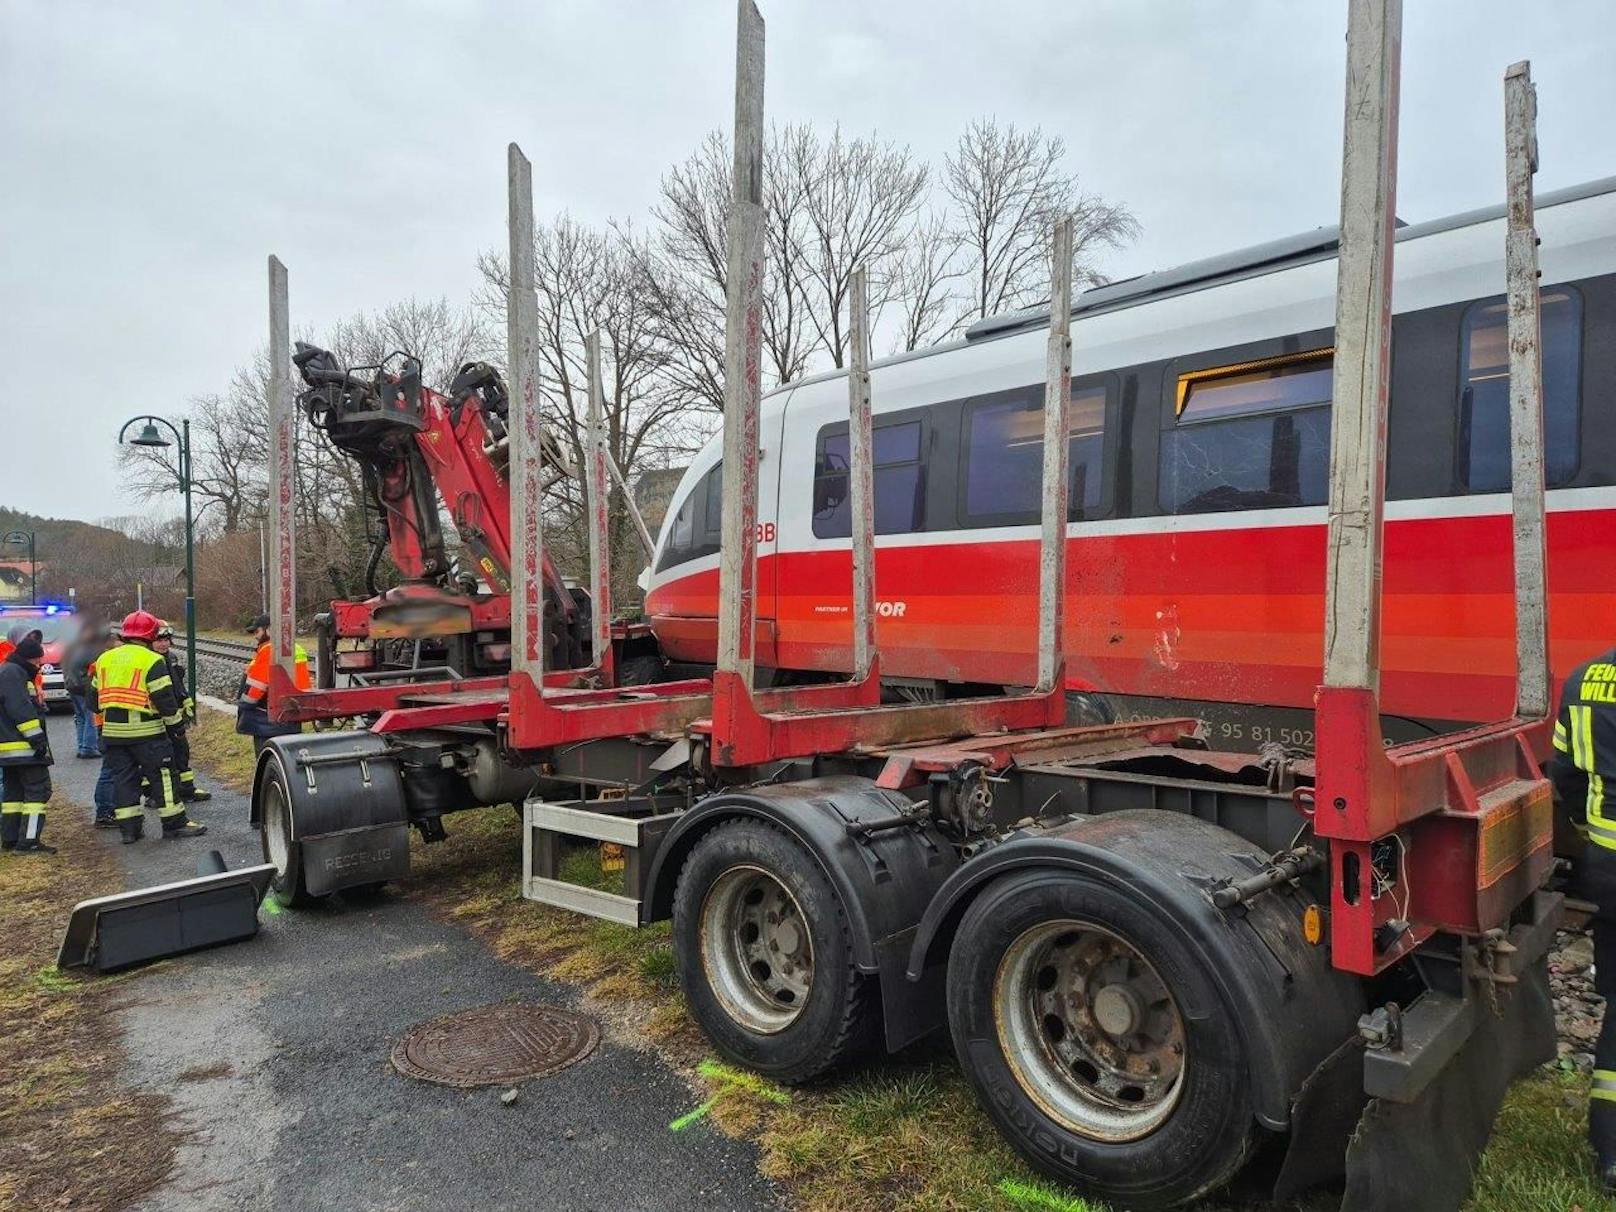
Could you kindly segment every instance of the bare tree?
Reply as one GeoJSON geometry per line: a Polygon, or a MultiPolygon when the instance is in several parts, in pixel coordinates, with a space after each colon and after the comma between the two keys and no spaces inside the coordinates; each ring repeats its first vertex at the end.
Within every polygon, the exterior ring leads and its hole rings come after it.
{"type": "Polygon", "coordinates": [[[945,158],[944,186],[956,209],[953,233],[958,242],[967,290],[956,318],[956,329],[978,319],[1034,304],[1047,296],[1047,235],[1056,216],[1074,213],[1074,279],[1080,282],[1103,281],[1091,262],[1092,253],[1102,246],[1116,247],[1136,237],[1139,225],[1127,208],[1081,192],[1076,175],[1064,168],[1066,148],[1060,136],[1045,136],[1040,127],[1022,132],[1013,124],[1001,127],[993,119],[977,119],[965,130],[954,154],[945,158]]]}
{"type": "Polygon", "coordinates": [[[845,139],[839,127],[823,142],[809,126],[788,127],[780,137],[780,158],[784,169],[782,187],[800,196],[804,224],[802,256],[805,314],[819,348],[837,368],[844,364],[846,337],[846,298],[853,269],[863,264],[871,270],[877,293],[871,305],[878,309],[896,284],[892,261],[900,254],[906,229],[923,201],[929,178],[928,166],[916,163],[909,150],[871,138],[845,139]]]}
{"type": "Polygon", "coordinates": [[[887,294],[890,307],[898,316],[895,348],[907,352],[936,342],[949,333],[958,305],[954,290],[962,271],[959,266],[959,241],[950,229],[948,215],[931,211],[915,221],[893,262],[887,294]]]}

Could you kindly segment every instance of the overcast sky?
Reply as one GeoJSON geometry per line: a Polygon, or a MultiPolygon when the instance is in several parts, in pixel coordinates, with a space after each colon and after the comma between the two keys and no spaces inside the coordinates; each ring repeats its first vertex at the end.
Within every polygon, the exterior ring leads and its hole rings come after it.
{"type": "MultiPolygon", "coordinates": [[[[136,503],[119,492],[113,446],[118,424],[137,411],[181,415],[191,397],[220,389],[266,335],[265,255],[273,250],[290,266],[293,328],[312,327],[407,296],[467,298],[479,250],[504,245],[504,144],[516,139],[532,159],[540,215],[565,210],[583,219],[644,216],[663,170],[731,117],[734,5],[728,0],[568,3],[546,0],[349,0],[344,3],[0,0],[0,363],[9,366],[0,503],[46,515],[89,518],[178,506],[136,503]]],[[[1121,276],[1336,222],[1345,0],[995,0],[762,0],[768,27],[768,118],[875,131],[938,163],[969,119],[982,114],[1063,135],[1086,187],[1133,208],[1144,234],[1105,266],[1121,276]]],[[[1616,173],[1616,28],[1609,0],[1522,5],[1478,0],[1406,0],[1398,213],[1412,222],[1501,200],[1503,69],[1529,56],[1540,92],[1541,191],[1616,173]]]]}

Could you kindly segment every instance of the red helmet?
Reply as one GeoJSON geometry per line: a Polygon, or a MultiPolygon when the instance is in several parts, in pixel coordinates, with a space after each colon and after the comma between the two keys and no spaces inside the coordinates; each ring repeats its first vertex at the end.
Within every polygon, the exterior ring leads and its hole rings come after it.
{"type": "Polygon", "coordinates": [[[137,610],[126,615],[120,627],[124,640],[150,641],[156,637],[160,624],[155,616],[143,610],[137,610]]]}

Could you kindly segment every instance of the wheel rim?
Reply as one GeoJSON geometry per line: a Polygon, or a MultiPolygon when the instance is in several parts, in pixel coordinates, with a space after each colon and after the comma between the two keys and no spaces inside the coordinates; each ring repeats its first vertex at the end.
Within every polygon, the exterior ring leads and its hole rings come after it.
{"type": "Polygon", "coordinates": [[[274,865],[278,874],[283,876],[287,874],[289,859],[289,845],[286,826],[287,820],[285,793],[279,781],[273,777],[264,781],[264,800],[261,824],[268,861],[274,865]]]}
{"type": "Polygon", "coordinates": [[[796,1021],[805,1008],[813,980],[813,952],[808,924],[793,894],[771,873],[755,865],[739,865],[722,872],[708,889],[700,911],[700,952],[707,983],[730,1018],[746,1029],[761,1034],[776,1034],[796,1021]]]}
{"type": "Polygon", "coordinates": [[[995,1020],[1004,1054],[1020,1086],[1047,1115],[1081,1137],[1112,1142],[1137,1140],[1165,1123],[1179,1099],[1187,1067],[1183,1020],[1171,993],[1147,959],[1116,934],[1090,923],[1061,919],[1027,929],[1007,950],[996,971],[993,999],[995,1020]]]}

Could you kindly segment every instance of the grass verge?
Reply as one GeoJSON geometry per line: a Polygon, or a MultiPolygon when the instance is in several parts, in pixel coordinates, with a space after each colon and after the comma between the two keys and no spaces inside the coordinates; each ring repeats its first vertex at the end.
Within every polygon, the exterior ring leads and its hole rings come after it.
{"type": "Polygon", "coordinates": [[[30,1209],[67,1208],[96,1212],[127,1207],[168,1178],[179,1136],[168,1124],[166,1098],[124,1087],[116,1077],[124,1060],[120,1033],[110,1027],[111,1005],[125,979],[59,973],[54,966],[56,949],[71,907],[80,900],[122,890],[124,881],[116,860],[91,832],[85,811],[58,798],[51,801],[47,840],[60,850],[54,858],[0,855],[0,893],[6,944],[0,955],[0,1066],[0,1208],[30,1209]]]}
{"type": "MultiPolygon", "coordinates": [[[[520,897],[520,820],[509,806],[461,813],[449,819],[450,840],[430,848],[413,842],[413,875],[403,890],[483,940],[501,959],[580,985],[596,1007],[689,1072],[705,1095],[669,1128],[681,1132],[716,1129],[755,1140],[763,1173],[781,1183],[804,1212],[1104,1212],[1103,1207],[1039,1179],[1000,1139],[945,1049],[922,1046],[828,1081],[790,1091],[708,1060],[710,1048],[690,1017],[678,989],[667,923],[638,931],[539,905],[520,897]]],[[[1545,1072],[1516,1085],[1499,1116],[1467,1212],[1616,1212],[1594,1187],[1585,1126],[1587,1080],[1576,1075],[1545,1072]]],[[[203,711],[203,724],[193,734],[193,754],[223,783],[243,789],[251,770],[251,744],[222,713],[203,711]]],[[[596,851],[579,848],[567,858],[567,879],[609,887],[614,876],[601,872],[596,851]]],[[[1257,1212],[1274,1204],[1207,1204],[1203,1212],[1257,1212]]],[[[1292,1212],[1335,1207],[1334,1199],[1325,1196],[1285,1207],[1292,1212]]]]}
{"type": "Polygon", "coordinates": [[[229,713],[199,705],[196,721],[188,731],[193,768],[206,773],[213,783],[244,794],[250,792],[254,761],[251,738],[235,733],[235,716],[229,713]]]}

